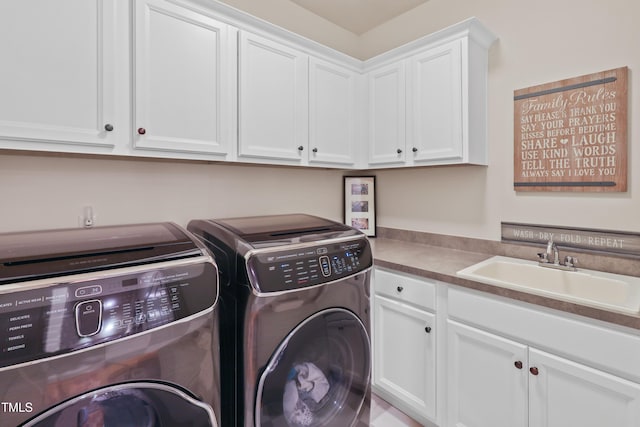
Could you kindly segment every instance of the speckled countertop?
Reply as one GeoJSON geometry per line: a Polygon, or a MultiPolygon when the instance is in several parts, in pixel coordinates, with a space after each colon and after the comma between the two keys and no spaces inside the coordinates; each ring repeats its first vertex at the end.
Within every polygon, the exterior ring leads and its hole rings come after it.
{"type": "MultiPolygon", "coordinates": [[[[470,250],[411,240],[423,240],[410,233],[386,233],[371,240],[374,256],[375,266],[386,268],[444,282],[542,306],[596,319],[623,326],[640,330],[640,315],[611,311],[537,295],[473,281],[456,276],[456,272],[460,270],[487,259],[495,255],[514,256],[503,249],[495,250],[499,243],[487,245],[469,244],[460,241],[460,246],[473,249],[470,250]]],[[[531,252],[535,253],[535,249],[529,248],[531,252]]],[[[516,257],[527,258],[520,255],[516,257]]]]}

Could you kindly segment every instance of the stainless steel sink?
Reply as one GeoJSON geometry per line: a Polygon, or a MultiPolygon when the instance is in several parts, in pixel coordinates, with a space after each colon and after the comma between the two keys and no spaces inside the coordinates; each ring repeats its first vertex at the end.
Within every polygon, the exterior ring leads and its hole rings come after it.
{"type": "Polygon", "coordinates": [[[457,276],[476,281],[550,297],[612,310],[617,310],[636,314],[640,312],[640,278],[591,270],[581,269],[577,271],[570,271],[558,270],[540,267],[537,262],[500,256],[496,256],[457,272],[457,276]]]}

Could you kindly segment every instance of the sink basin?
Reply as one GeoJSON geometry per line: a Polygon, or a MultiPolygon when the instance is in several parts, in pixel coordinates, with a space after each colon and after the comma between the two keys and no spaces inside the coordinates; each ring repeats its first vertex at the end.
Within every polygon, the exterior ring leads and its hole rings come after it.
{"type": "Polygon", "coordinates": [[[575,271],[565,271],[539,266],[538,262],[499,256],[495,256],[484,261],[457,272],[457,276],[475,281],[570,301],[606,309],[623,311],[636,314],[640,312],[640,278],[597,271],[582,269],[575,271]]]}

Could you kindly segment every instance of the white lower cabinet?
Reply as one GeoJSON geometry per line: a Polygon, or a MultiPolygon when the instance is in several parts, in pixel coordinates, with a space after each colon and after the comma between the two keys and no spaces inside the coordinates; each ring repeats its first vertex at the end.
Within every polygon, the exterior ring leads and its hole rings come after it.
{"type": "MultiPolygon", "coordinates": [[[[447,389],[447,426],[454,427],[636,427],[640,424],[640,384],[566,358],[542,351],[526,342],[530,339],[537,340],[536,334],[529,332],[537,326],[524,323],[529,316],[520,318],[516,315],[502,320],[520,326],[523,334],[522,342],[515,341],[482,329],[451,320],[447,321],[448,346],[447,351],[448,374],[447,389]]],[[[474,307],[480,315],[475,319],[481,323],[484,318],[488,319],[487,328],[500,328],[499,323],[491,324],[503,315],[499,306],[483,306],[483,297],[474,303],[473,299],[468,299],[467,309],[474,307]]],[[[567,327],[575,328],[576,332],[591,326],[557,318],[557,330],[546,330],[549,336],[562,333],[567,327]]],[[[611,348],[612,352],[636,350],[634,345],[627,348],[611,348]]],[[[475,324],[473,313],[463,313],[465,317],[475,324]]],[[[574,337],[567,335],[564,340],[571,341],[574,337]]],[[[574,358],[579,359],[581,354],[576,353],[574,358]]],[[[456,301],[450,308],[456,309],[456,301]]]]}
{"type": "Polygon", "coordinates": [[[529,427],[600,427],[604,426],[629,427],[636,427],[640,425],[640,384],[635,383],[554,355],[530,348],[529,353],[529,369],[538,372],[529,376],[529,427]]]}
{"type": "Polygon", "coordinates": [[[639,427],[640,420],[640,331],[614,326],[607,323],[548,309],[493,295],[376,267],[373,280],[373,391],[399,409],[426,426],[455,427],[639,427]]]}
{"type": "Polygon", "coordinates": [[[411,277],[376,269],[374,281],[373,372],[374,392],[400,409],[421,422],[434,421],[436,416],[436,346],[437,328],[435,312],[435,284],[411,277]]]}
{"type": "Polygon", "coordinates": [[[448,425],[458,427],[527,427],[527,350],[526,346],[474,328],[452,321],[447,321],[448,343],[448,425]],[[520,370],[515,366],[520,361],[520,370]]]}

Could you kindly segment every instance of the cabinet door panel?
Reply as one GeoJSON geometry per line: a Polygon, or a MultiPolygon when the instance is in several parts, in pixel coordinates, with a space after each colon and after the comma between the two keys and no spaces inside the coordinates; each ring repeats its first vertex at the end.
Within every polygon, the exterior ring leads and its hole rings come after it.
{"type": "Polygon", "coordinates": [[[309,117],[309,149],[309,163],[328,163],[350,165],[355,164],[355,159],[356,91],[356,73],[316,59],[310,59],[309,102],[310,106],[309,117]]]}
{"type": "Polygon", "coordinates": [[[267,39],[245,32],[240,32],[239,91],[239,156],[287,160],[300,163],[308,142],[308,57],[303,53],[267,39]]]}
{"type": "Polygon", "coordinates": [[[640,423],[640,385],[623,379],[541,351],[530,349],[530,366],[538,369],[538,375],[530,375],[530,427],[567,427],[571,426],[592,427],[614,426],[619,427],[637,427],[640,423]]]}
{"type": "Polygon", "coordinates": [[[408,115],[411,119],[408,138],[408,146],[411,147],[415,162],[441,161],[445,160],[450,161],[461,160],[463,155],[462,140],[462,108],[461,41],[455,41],[414,56],[411,60],[411,90],[408,95],[411,110],[408,115]]]}
{"type": "Polygon", "coordinates": [[[226,67],[230,60],[228,56],[228,26],[206,16],[169,3],[163,0],[136,1],[135,20],[135,99],[134,144],[136,148],[156,150],[222,154],[227,153],[230,134],[228,121],[232,111],[231,97],[233,92],[226,67]],[[145,130],[144,134],[137,132],[141,127],[145,130]]]}
{"type": "Polygon", "coordinates": [[[405,69],[404,62],[398,62],[370,72],[368,76],[369,86],[369,164],[401,163],[405,161],[406,108],[405,101],[405,69]]]}
{"type": "Polygon", "coordinates": [[[0,56],[2,63],[0,70],[0,139],[68,143],[89,146],[113,146],[117,140],[116,133],[125,130],[127,123],[117,123],[115,115],[115,83],[116,69],[114,57],[116,2],[106,0],[70,0],[62,2],[53,2],[45,0],[0,1],[0,56]],[[110,133],[104,129],[108,123],[115,127],[110,133]]]}
{"type": "Polygon", "coordinates": [[[483,331],[449,320],[447,324],[448,344],[448,427],[527,427],[527,347],[523,345],[483,331]],[[515,362],[520,362],[521,370],[515,366],[515,362]]]}
{"type": "Polygon", "coordinates": [[[374,328],[374,381],[377,386],[415,408],[425,417],[435,419],[436,368],[435,357],[436,333],[435,315],[400,302],[376,295],[375,299],[374,328]],[[430,328],[428,333],[424,328],[430,328]]]}

